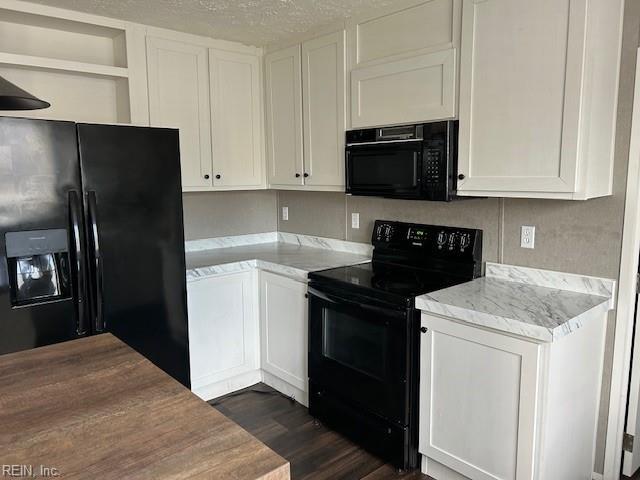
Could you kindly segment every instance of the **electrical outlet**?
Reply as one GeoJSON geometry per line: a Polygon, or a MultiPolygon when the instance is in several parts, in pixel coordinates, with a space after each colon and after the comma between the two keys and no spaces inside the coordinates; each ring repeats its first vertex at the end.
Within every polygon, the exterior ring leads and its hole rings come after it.
{"type": "Polygon", "coordinates": [[[351,215],[351,227],[354,229],[359,229],[359,213],[355,212],[354,211],[351,215]]]}
{"type": "Polygon", "coordinates": [[[535,245],[535,226],[521,226],[521,248],[534,249],[535,245]]]}
{"type": "Polygon", "coordinates": [[[282,219],[283,221],[287,221],[289,217],[288,211],[288,207],[287,206],[283,206],[282,209],[282,219]]]}

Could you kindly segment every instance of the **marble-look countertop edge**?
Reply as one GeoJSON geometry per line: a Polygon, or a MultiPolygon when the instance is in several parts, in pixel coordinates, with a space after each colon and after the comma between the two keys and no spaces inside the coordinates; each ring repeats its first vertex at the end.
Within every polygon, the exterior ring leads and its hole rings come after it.
{"type": "Polygon", "coordinates": [[[255,245],[278,242],[278,232],[266,232],[231,236],[215,237],[185,241],[185,253],[189,253],[233,247],[255,245]]]}
{"type": "Polygon", "coordinates": [[[307,281],[308,272],[301,269],[257,259],[251,259],[249,260],[244,260],[187,269],[187,283],[195,282],[213,277],[258,269],[275,273],[303,282],[307,281]]]}
{"type": "Polygon", "coordinates": [[[518,319],[492,314],[458,306],[446,304],[430,298],[426,295],[416,297],[415,306],[424,313],[442,316],[462,323],[479,326],[531,340],[547,343],[551,343],[572,333],[581,328],[585,319],[598,313],[607,313],[612,307],[612,298],[602,297],[602,302],[571,318],[562,324],[552,328],[526,323],[518,319]]]}
{"type": "Polygon", "coordinates": [[[339,252],[371,256],[373,249],[372,245],[363,243],[337,239],[284,232],[278,231],[278,240],[284,243],[339,252]]]}
{"type": "Polygon", "coordinates": [[[490,262],[486,262],[485,267],[486,277],[530,285],[569,291],[577,293],[607,297],[615,297],[616,281],[611,279],[578,274],[560,272],[549,270],[490,262]]]}
{"type": "Polygon", "coordinates": [[[346,253],[351,253],[361,255],[371,255],[373,247],[369,244],[338,239],[286,232],[273,231],[267,232],[233,236],[217,237],[185,241],[185,252],[189,253],[243,246],[258,245],[268,243],[284,243],[288,244],[346,253]]]}
{"type": "Polygon", "coordinates": [[[536,325],[529,325],[519,321],[507,318],[456,306],[444,304],[437,301],[419,297],[417,297],[415,302],[417,308],[424,313],[437,315],[449,318],[462,323],[489,328],[490,329],[544,342],[553,342],[553,335],[549,328],[536,325]],[[519,329],[514,328],[513,323],[517,323],[520,327],[519,329]]]}
{"type": "MultiPolygon", "coordinates": [[[[366,244],[335,239],[283,232],[265,232],[267,233],[250,234],[231,237],[222,237],[192,241],[185,243],[185,255],[198,254],[209,251],[227,250],[236,248],[258,246],[267,244],[286,245],[308,249],[307,253],[317,250],[338,254],[348,254],[359,257],[343,264],[348,265],[370,262],[372,246],[366,244]]],[[[215,276],[240,272],[254,269],[258,269],[282,275],[304,283],[308,280],[308,272],[341,266],[340,262],[337,264],[320,262],[316,268],[309,268],[271,261],[247,255],[247,258],[217,261],[196,267],[186,267],[186,277],[188,283],[215,276]]]]}
{"type": "Polygon", "coordinates": [[[610,304],[611,304],[610,300],[603,297],[603,302],[580,314],[572,318],[568,321],[552,330],[553,342],[567,336],[579,329],[583,326],[583,322],[589,318],[587,317],[593,317],[600,313],[607,313],[611,308],[610,304]]]}

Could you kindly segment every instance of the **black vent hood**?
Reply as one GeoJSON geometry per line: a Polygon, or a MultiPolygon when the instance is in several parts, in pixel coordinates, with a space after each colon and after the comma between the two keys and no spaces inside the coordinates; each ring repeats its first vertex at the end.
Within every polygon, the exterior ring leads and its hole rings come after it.
{"type": "Polygon", "coordinates": [[[2,77],[0,77],[0,110],[30,110],[41,109],[50,107],[50,103],[41,100],[10,82],[2,77]]]}

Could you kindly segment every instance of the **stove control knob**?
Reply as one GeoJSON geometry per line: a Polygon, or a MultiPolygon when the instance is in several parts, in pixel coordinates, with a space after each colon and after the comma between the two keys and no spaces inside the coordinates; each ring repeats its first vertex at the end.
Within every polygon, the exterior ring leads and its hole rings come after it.
{"type": "Polygon", "coordinates": [[[449,251],[453,251],[455,246],[457,236],[456,233],[452,233],[449,235],[448,244],[448,249],[449,251]]]}
{"type": "Polygon", "coordinates": [[[391,240],[393,233],[393,228],[391,225],[387,224],[386,226],[385,224],[384,235],[385,239],[387,242],[391,241],[391,240]]]}
{"type": "Polygon", "coordinates": [[[442,249],[445,244],[446,244],[447,240],[447,236],[445,232],[443,231],[442,231],[438,233],[437,240],[437,244],[439,249],[442,249]]]}
{"type": "Polygon", "coordinates": [[[460,238],[460,248],[461,252],[464,252],[467,247],[471,244],[471,235],[467,233],[462,235],[460,238]]]}

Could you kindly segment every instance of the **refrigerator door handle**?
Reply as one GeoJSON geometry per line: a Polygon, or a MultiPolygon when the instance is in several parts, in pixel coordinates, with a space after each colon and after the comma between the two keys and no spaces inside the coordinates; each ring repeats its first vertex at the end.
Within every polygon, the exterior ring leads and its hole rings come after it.
{"type": "Polygon", "coordinates": [[[87,196],[88,214],[92,253],[95,293],[94,310],[94,329],[95,333],[100,333],[105,331],[106,327],[103,316],[103,279],[102,268],[103,264],[101,254],[99,241],[97,215],[96,196],[95,191],[87,191],[87,196]]]}
{"type": "Polygon", "coordinates": [[[84,257],[82,249],[81,230],[81,226],[80,222],[81,214],[78,192],[71,190],[68,195],[70,224],[71,230],[71,238],[73,246],[72,276],[72,280],[75,284],[76,290],[77,328],[77,335],[85,335],[87,332],[87,317],[86,308],[87,308],[85,295],[86,287],[84,257]]]}

